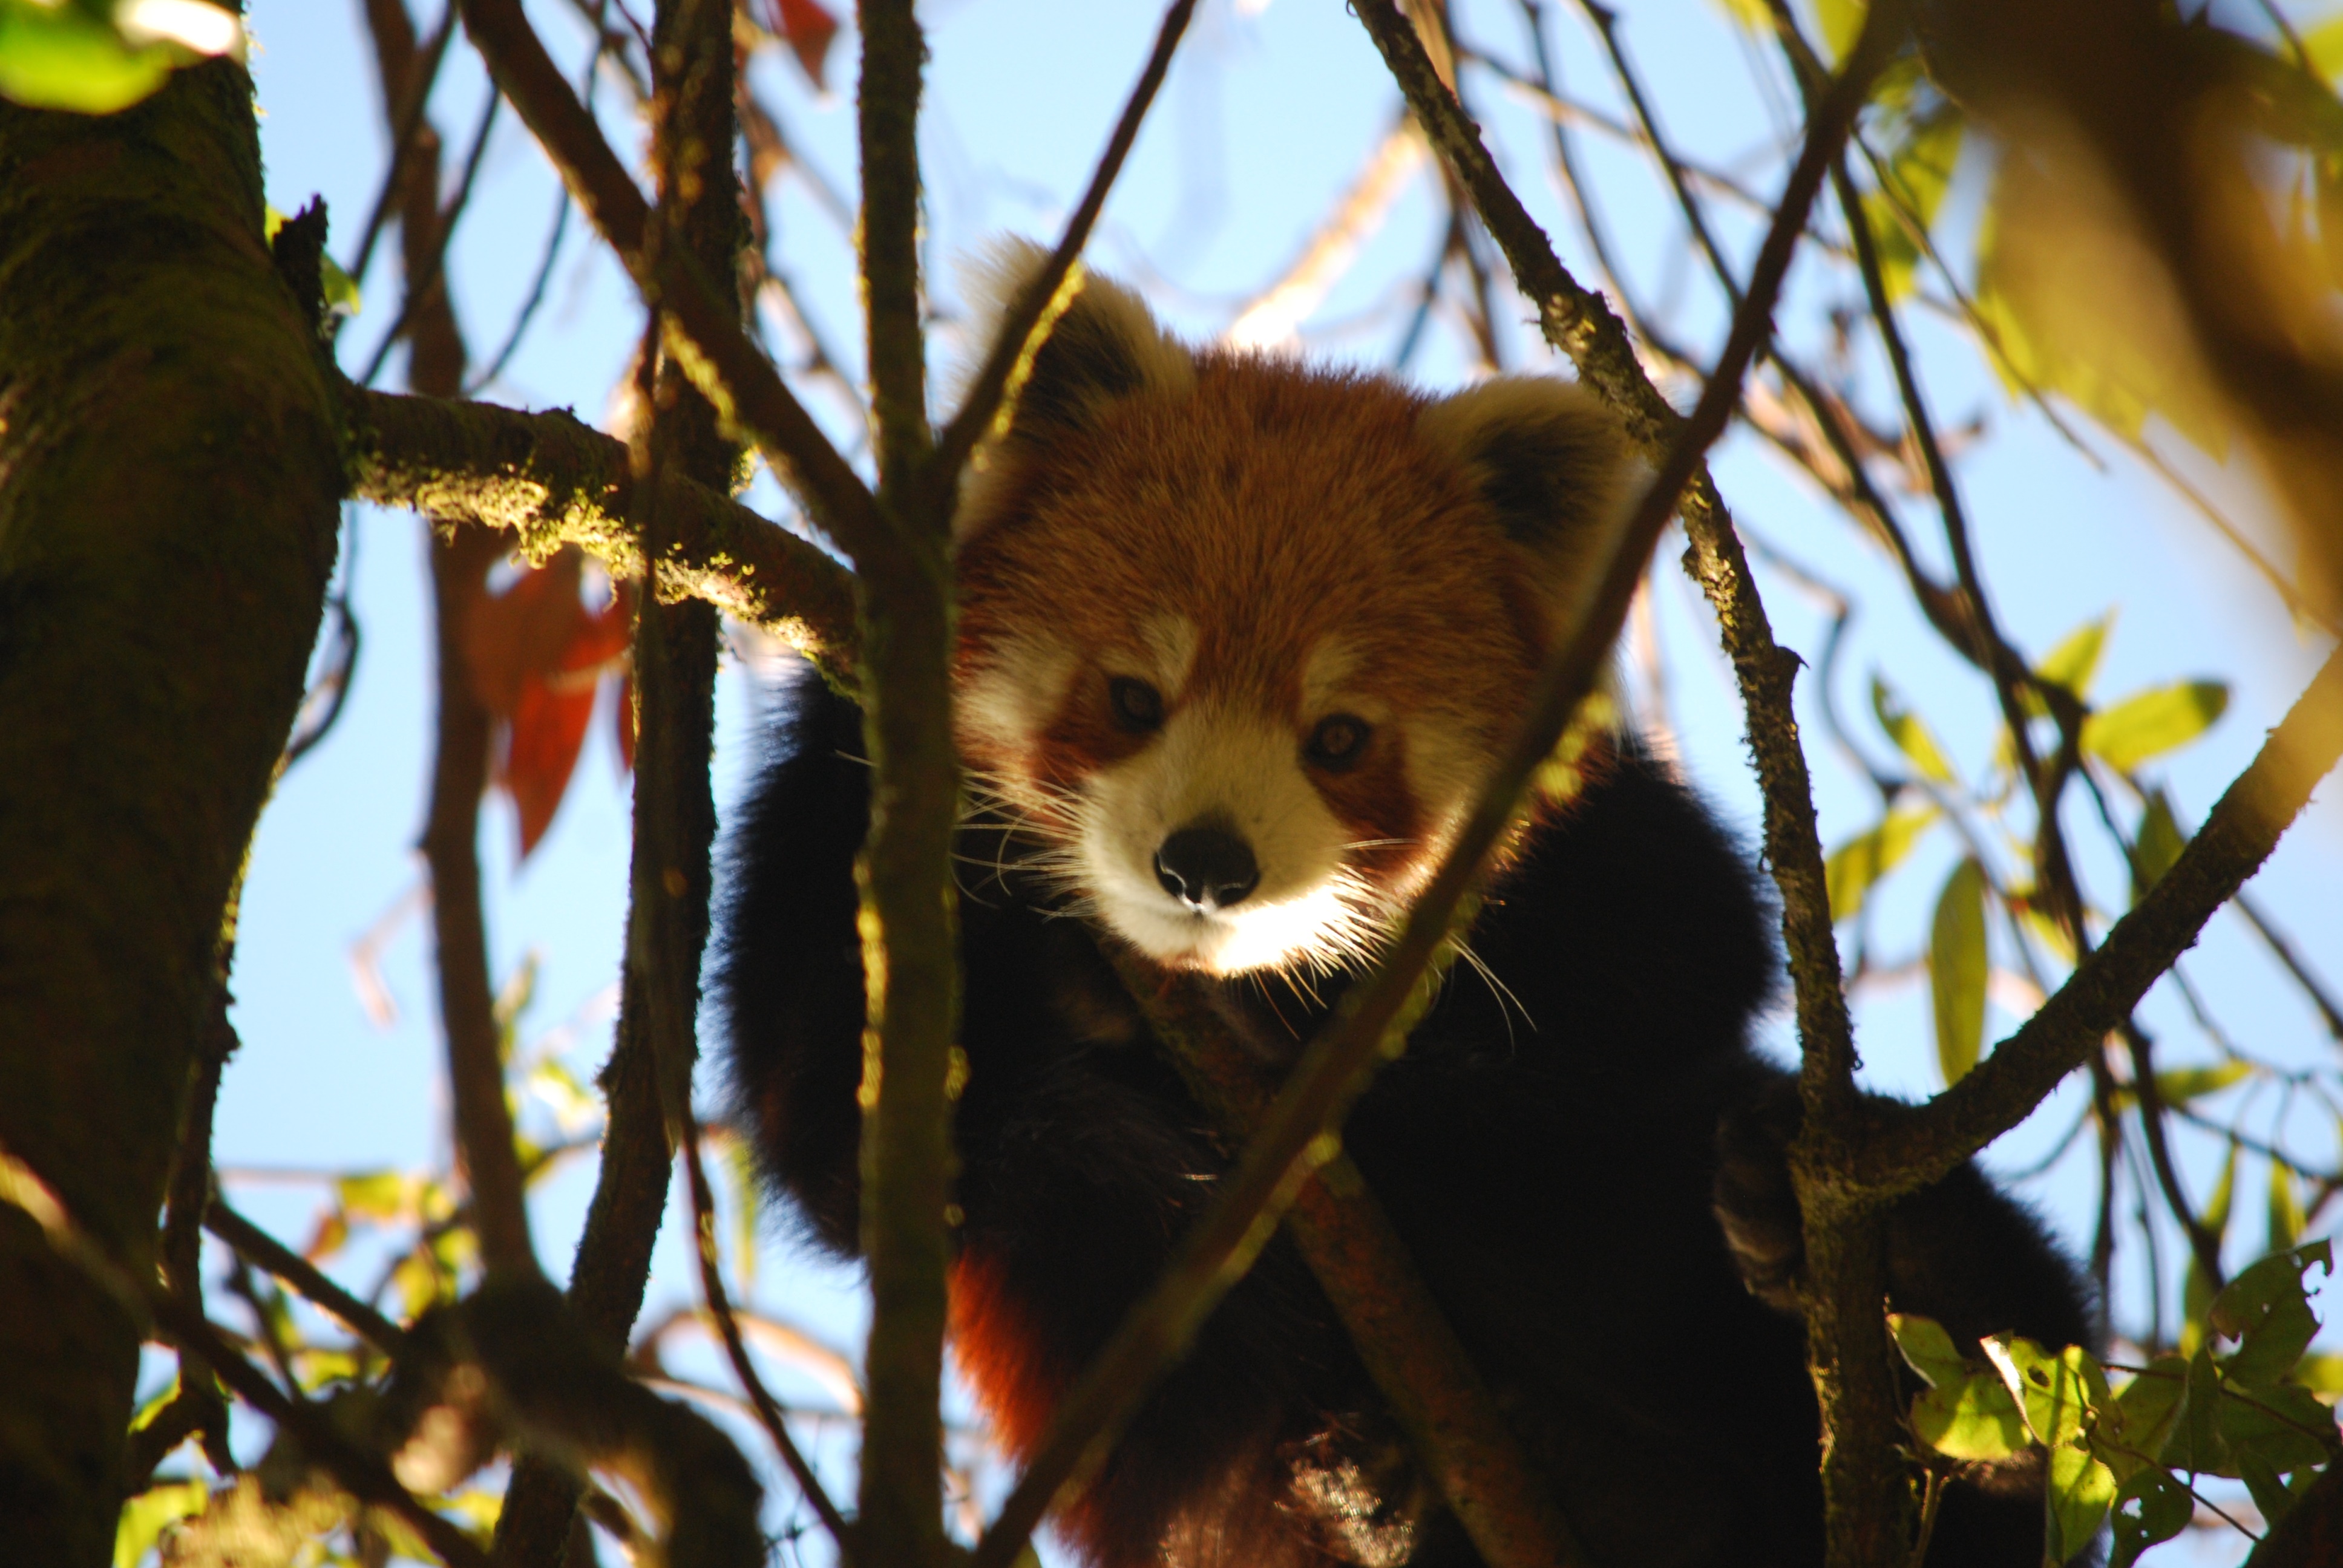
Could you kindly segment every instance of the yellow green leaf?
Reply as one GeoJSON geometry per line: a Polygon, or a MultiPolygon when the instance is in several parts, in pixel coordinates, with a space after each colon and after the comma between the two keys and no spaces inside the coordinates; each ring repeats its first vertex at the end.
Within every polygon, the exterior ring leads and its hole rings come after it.
{"type": "MultiPolygon", "coordinates": [[[[2249,1063],[2231,1059],[2209,1066],[2172,1069],[2158,1072],[2155,1077],[2159,1097],[2167,1105],[2185,1104],[2230,1086],[2248,1077],[2253,1070],[2249,1063]]],[[[2221,1205],[2224,1215],[2227,1211],[2227,1173],[2219,1191],[2224,1194],[2221,1205]]]]}
{"type": "Polygon", "coordinates": [[[209,1501],[209,1488],[201,1481],[183,1481],[156,1485],[126,1501],[119,1514],[114,1557],[115,1568],[134,1568],[156,1543],[165,1528],[204,1512],[209,1501]]]}
{"type": "Polygon", "coordinates": [[[1826,881],[1834,921],[1843,921],[1856,915],[1872,886],[1904,858],[1920,835],[1941,814],[1936,806],[1894,809],[1880,823],[1832,851],[1825,860],[1826,881]]]}
{"type": "Polygon", "coordinates": [[[2036,1440],[2054,1449],[2073,1444],[2084,1435],[2092,1414],[2111,1398],[2103,1369],[2084,1347],[2069,1346],[2054,1352],[2023,1336],[2005,1333],[1989,1336],[1981,1342],[1985,1354],[1999,1372],[2036,1440]]]}
{"type": "Polygon", "coordinates": [[[1920,1393],[1914,1402],[1909,1415],[1914,1432],[1929,1446],[1951,1458],[1969,1462],[1991,1462],[2007,1459],[2026,1451],[2030,1441],[2022,1417],[2006,1387],[1990,1372],[1972,1374],[1920,1393]]]}
{"type": "Polygon", "coordinates": [[[2086,719],[2080,737],[2082,748],[2118,772],[2127,772],[2150,759],[2183,746],[2211,726],[2225,711],[2229,696],[2226,683],[2214,680],[2199,680],[2151,689],[2086,719]]]}
{"type": "MultiPolygon", "coordinates": [[[[2077,628],[2050,650],[2036,666],[2036,673],[2046,683],[2063,687],[2079,699],[2087,696],[2096,674],[2114,618],[2113,611],[2077,628]]],[[[2047,711],[2029,694],[2027,710],[2036,716],[2044,716],[2047,711]]]]}
{"type": "Polygon", "coordinates": [[[1875,676],[1872,685],[1872,703],[1882,728],[1919,773],[1932,781],[1949,784],[1955,781],[1954,773],[1925,723],[1916,715],[1905,709],[1883,681],[1875,676]]]}
{"type": "Polygon", "coordinates": [[[2267,1251],[2278,1254],[2290,1249],[2300,1235],[2306,1222],[2306,1217],[2298,1194],[2292,1172],[2281,1162],[2272,1159],[2269,1163],[2267,1208],[2268,1226],[2267,1251]]]}
{"type": "Polygon", "coordinates": [[[2343,82],[2343,14],[2339,14],[2302,33],[2302,41],[2314,68],[2331,82],[2343,82]]]}
{"type": "Polygon", "coordinates": [[[2133,896],[2136,903],[2169,870],[2186,847],[2187,838],[2179,828],[2168,799],[2162,789],[2148,789],[2134,847],[2133,896]]]}
{"type": "Polygon", "coordinates": [[[1940,105],[1935,113],[1909,124],[1904,139],[1891,149],[1883,164],[1883,187],[1865,192],[1861,204],[1875,246],[1885,290],[1891,302],[1908,295],[1923,256],[1913,228],[1916,224],[1924,234],[1932,225],[1956,166],[1965,138],[1965,122],[1949,105],[1940,105]]]}
{"type": "Polygon", "coordinates": [[[2049,1450],[2047,1527],[2044,1553],[2046,1562],[2064,1563],[2086,1551],[2106,1520],[2119,1488],[2111,1470],[2086,1448],[2062,1444],[2049,1450]]]}
{"type": "Polygon", "coordinates": [[[1863,0],[1815,0],[1815,9],[1824,42],[1834,62],[1843,60],[1860,33],[1867,8],[1863,0]]]}
{"type": "Polygon", "coordinates": [[[1981,1050],[1988,968],[1982,869],[1973,858],[1964,859],[1946,879],[1935,910],[1928,961],[1938,1063],[1946,1084],[1956,1082],[1976,1064],[1981,1050]]]}
{"type": "Polygon", "coordinates": [[[1903,1358],[1932,1386],[1943,1386],[1970,1376],[1976,1369],[1967,1358],[1963,1357],[1948,1334],[1936,1320],[1914,1314],[1890,1312],[1886,1320],[1903,1358]]]}
{"type": "Polygon", "coordinates": [[[134,46],[106,23],[73,5],[33,4],[30,0],[0,0],[0,95],[30,106],[96,115],[110,114],[145,99],[165,84],[176,59],[189,58],[159,43],[134,46]]]}

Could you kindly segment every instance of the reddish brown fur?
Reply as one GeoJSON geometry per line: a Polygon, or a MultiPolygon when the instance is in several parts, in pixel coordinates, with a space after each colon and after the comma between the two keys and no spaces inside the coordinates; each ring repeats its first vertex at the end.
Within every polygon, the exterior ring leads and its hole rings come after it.
{"type": "MultiPolygon", "coordinates": [[[[1183,615],[1202,637],[1182,702],[1227,699],[1292,723],[1299,746],[1315,717],[1301,711],[1304,664],[1324,638],[1338,633],[1355,658],[1345,687],[1452,729],[1457,742],[1484,753],[1494,749],[1544,650],[1544,588],[1530,555],[1503,536],[1462,468],[1418,434],[1424,399],[1392,382],[1246,354],[1202,352],[1192,391],[1141,391],[1102,407],[1090,427],[1054,437],[1045,453],[1008,455],[1016,467],[959,558],[961,676],[981,668],[998,639],[1045,632],[1084,658],[1142,647],[1139,628],[1149,617],[1183,615]]],[[[1037,756],[971,758],[1064,784],[1129,755],[1136,746],[1105,711],[1105,678],[1091,664],[1076,676],[1037,756]]],[[[1406,779],[1402,736],[1380,731],[1351,773],[1321,776],[1329,806],[1364,839],[1412,838],[1424,829],[1406,779]]],[[[1396,871],[1392,847],[1361,853],[1362,869],[1396,871]]]]}

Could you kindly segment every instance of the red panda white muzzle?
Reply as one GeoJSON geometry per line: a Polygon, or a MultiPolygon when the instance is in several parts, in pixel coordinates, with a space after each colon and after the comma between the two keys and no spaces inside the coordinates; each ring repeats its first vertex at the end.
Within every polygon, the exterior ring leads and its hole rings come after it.
{"type": "MultiPolygon", "coordinates": [[[[1616,421],[1577,386],[1543,378],[1501,378],[1438,401],[1392,383],[1253,354],[1181,346],[1123,289],[1091,279],[1035,359],[1011,424],[967,481],[954,529],[960,608],[957,735],[979,797],[1043,845],[1034,868],[1058,880],[1077,907],[1158,963],[1219,973],[1335,966],[1370,951],[1435,867],[1508,733],[1573,586],[1591,567],[1634,473],[1616,421]]],[[[1008,254],[990,286],[1005,297],[1039,257],[1023,248],[1008,254]]]]}

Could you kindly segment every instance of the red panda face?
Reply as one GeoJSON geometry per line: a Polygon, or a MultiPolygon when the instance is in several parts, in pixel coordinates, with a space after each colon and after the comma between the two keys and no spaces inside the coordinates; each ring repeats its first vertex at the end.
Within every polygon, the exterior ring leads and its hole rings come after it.
{"type": "Polygon", "coordinates": [[[1062,882],[1077,906],[1158,963],[1217,972],[1336,964],[1373,950],[1437,864],[1507,738],[1552,636],[1555,607],[1622,495],[1625,467],[1616,427],[1574,386],[1500,380],[1437,404],[1387,380],[1172,344],[1127,293],[1091,281],[1038,357],[1013,424],[968,485],[958,521],[957,736],[974,786],[1045,847],[1035,868],[1062,882]]]}

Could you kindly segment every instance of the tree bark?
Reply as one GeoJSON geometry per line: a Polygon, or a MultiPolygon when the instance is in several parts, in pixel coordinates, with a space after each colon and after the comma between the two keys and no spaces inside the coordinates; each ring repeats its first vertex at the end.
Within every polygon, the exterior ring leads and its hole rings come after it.
{"type": "MultiPolygon", "coordinates": [[[[0,1143],[45,1178],[95,1241],[140,1278],[152,1271],[155,1227],[201,1034],[215,1000],[223,912],[296,710],[333,559],[341,477],[327,383],[307,316],[270,263],[249,77],[217,61],[186,71],[146,104],[103,119],[0,106],[0,1143]]],[[[142,1327],[53,1251],[21,1211],[0,1206],[0,1535],[15,1560],[68,1565],[110,1562],[142,1327]]]]}

